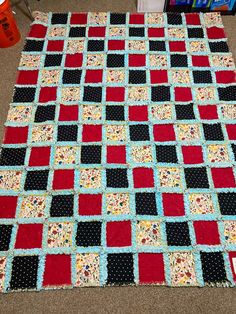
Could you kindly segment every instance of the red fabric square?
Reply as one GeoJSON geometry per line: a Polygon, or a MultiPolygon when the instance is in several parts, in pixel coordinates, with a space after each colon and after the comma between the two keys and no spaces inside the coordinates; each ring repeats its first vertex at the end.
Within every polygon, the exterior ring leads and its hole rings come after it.
{"type": "Polygon", "coordinates": [[[129,23],[132,24],[144,24],[144,14],[130,14],[130,16],[129,23]]]}
{"type": "Polygon", "coordinates": [[[185,102],[190,101],[192,101],[192,97],[191,88],[189,87],[175,87],[175,91],[174,89],[175,95],[175,101],[185,102]]]}
{"type": "Polygon", "coordinates": [[[236,82],[236,72],[234,71],[229,71],[225,70],[227,71],[217,71],[215,72],[216,78],[216,82],[219,83],[227,84],[236,82]]]}
{"type": "Polygon", "coordinates": [[[0,218],[15,218],[16,209],[17,205],[17,197],[15,196],[7,196],[3,195],[5,196],[0,196],[0,218]]]}
{"type": "Polygon", "coordinates": [[[125,98],[125,91],[124,87],[107,87],[106,90],[106,101],[123,102],[125,98]]]}
{"type": "Polygon", "coordinates": [[[59,121],[77,121],[78,119],[79,110],[77,105],[60,105],[59,121]]]}
{"type": "Polygon", "coordinates": [[[107,222],[106,227],[106,234],[107,246],[110,247],[122,247],[131,246],[132,242],[131,231],[131,222],[129,221],[115,221],[111,222],[107,222]]]}
{"type": "Polygon", "coordinates": [[[229,252],[229,257],[231,269],[232,270],[233,280],[236,281],[236,251],[233,251],[229,252]]]}
{"type": "Polygon", "coordinates": [[[236,140],[236,124],[227,124],[226,127],[227,132],[229,140],[236,140]]]}
{"type": "Polygon", "coordinates": [[[165,36],[164,32],[164,28],[148,28],[148,37],[163,37],[165,36]]]}
{"type": "Polygon", "coordinates": [[[125,48],[125,41],[123,40],[108,40],[108,50],[124,50],[125,48]]]}
{"type": "Polygon", "coordinates": [[[98,142],[102,140],[102,125],[83,125],[82,140],[84,142],[98,142]]]}
{"type": "Polygon", "coordinates": [[[150,70],[151,84],[166,83],[168,82],[168,77],[167,70],[150,70]]]}
{"type": "Polygon", "coordinates": [[[182,52],[186,51],[185,41],[170,41],[169,44],[169,48],[171,52],[182,52]]]}
{"type": "Polygon", "coordinates": [[[133,176],[134,188],[145,188],[154,187],[154,176],[153,169],[151,168],[147,168],[141,167],[139,168],[134,168],[133,171],[133,176]]]}
{"type": "Polygon", "coordinates": [[[146,105],[142,105],[140,106],[129,106],[129,120],[132,121],[148,121],[148,107],[146,105]]]}
{"type": "Polygon", "coordinates": [[[185,14],[185,16],[187,25],[201,25],[200,17],[198,13],[189,13],[185,14]]]}
{"type": "Polygon", "coordinates": [[[207,56],[193,55],[192,58],[192,65],[196,67],[210,67],[209,57],[207,56]]]}
{"type": "Polygon", "coordinates": [[[107,163],[116,164],[126,164],[126,146],[124,145],[120,146],[107,146],[107,163]]]}
{"type": "Polygon", "coordinates": [[[72,13],[71,17],[70,24],[74,24],[83,25],[87,24],[87,13],[72,13]]]}
{"type": "Polygon", "coordinates": [[[235,187],[235,180],[233,170],[232,168],[211,168],[212,177],[215,189],[216,188],[226,188],[235,187]]]}
{"type": "Polygon", "coordinates": [[[22,144],[27,142],[28,134],[28,126],[24,127],[12,127],[8,126],[6,127],[5,128],[5,133],[3,141],[4,144],[22,144]]]}
{"type": "Polygon", "coordinates": [[[45,38],[47,30],[47,27],[39,24],[34,24],[33,26],[32,24],[30,31],[28,35],[28,37],[35,38],[45,38]]]}
{"type": "Polygon", "coordinates": [[[62,254],[51,254],[46,256],[45,268],[43,282],[43,286],[58,286],[71,285],[71,257],[70,255],[62,254]]]}
{"type": "Polygon", "coordinates": [[[79,211],[78,209],[79,215],[85,216],[83,215],[101,215],[102,207],[102,195],[100,194],[79,194],[79,211]]]}
{"type": "Polygon", "coordinates": [[[53,183],[53,189],[56,190],[69,189],[73,189],[74,187],[74,170],[68,169],[67,170],[63,169],[64,170],[54,170],[53,183]]]}
{"type": "Polygon", "coordinates": [[[220,241],[218,229],[218,225],[216,221],[194,221],[193,224],[195,232],[196,239],[196,243],[202,245],[216,245],[220,244],[220,241]]]}
{"type": "Polygon", "coordinates": [[[207,31],[207,35],[209,39],[216,39],[225,38],[225,35],[224,28],[221,28],[219,27],[214,26],[206,29],[207,31]]]}
{"type": "Polygon", "coordinates": [[[129,54],[129,65],[130,67],[134,67],[145,66],[146,64],[146,55],[140,54],[129,54]]]}
{"type": "Polygon", "coordinates": [[[155,284],[159,283],[161,284],[165,282],[165,274],[164,265],[163,254],[161,253],[139,253],[138,256],[139,277],[139,279],[140,284],[155,284]]]}
{"type": "Polygon", "coordinates": [[[44,103],[52,101],[56,101],[57,97],[57,87],[41,87],[39,97],[39,102],[44,103]]]}
{"type": "Polygon", "coordinates": [[[200,105],[202,106],[198,106],[199,114],[201,119],[206,120],[218,119],[217,106],[213,105],[200,105]]]}
{"type": "Polygon", "coordinates": [[[85,83],[97,83],[102,82],[103,70],[86,70],[85,79],[85,83]]]}
{"type": "Polygon", "coordinates": [[[47,51],[63,51],[64,45],[64,41],[62,40],[49,40],[48,43],[47,47],[47,51]]]}
{"type": "Polygon", "coordinates": [[[15,245],[15,249],[28,249],[41,248],[42,246],[43,225],[44,224],[37,224],[33,223],[35,224],[19,224],[17,232],[15,245]]]}
{"type": "Polygon", "coordinates": [[[48,166],[50,162],[50,147],[32,147],[31,150],[29,162],[29,166],[48,166]]]}
{"type": "Polygon", "coordinates": [[[175,138],[175,133],[174,128],[172,124],[158,124],[153,126],[154,140],[155,141],[163,142],[168,141],[175,141],[176,137],[175,138]]]}
{"type": "Polygon", "coordinates": [[[167,216],[184,216],[185,214],[184,203],[184,199],[183,194],[175,193],[163,193],[162,195],[163,205],[164,215],[167,216]]]}
{"type": "Polygon", "coordinates": [[[75,53],[77,54],[67,54],[65,60],[65,66],[68,67],[82,67],[83,59],[83,54],[79,53],[75,53]]]}
{"type": "Polygon", "coordinates": [[[185,165],[186,164],[197,164],[202,163],[205,161],[203,160],[202,147],[200,146],[182,146],[183,160],[185,165]]]}
{"type": "Polygon", "coordinates": [[[105,27],[89,27],[88,34],[89,37],[105,37],[105,33],[106,29],[105,27]]]}
{"type": "Polygon", "coordinates": [[[22,70],[18,72],[18,76],[16,84],[23,85],[32,85],[37,84],[38,78],[38,70],[29,70],[31,71],[26,70],[22,70]]]}

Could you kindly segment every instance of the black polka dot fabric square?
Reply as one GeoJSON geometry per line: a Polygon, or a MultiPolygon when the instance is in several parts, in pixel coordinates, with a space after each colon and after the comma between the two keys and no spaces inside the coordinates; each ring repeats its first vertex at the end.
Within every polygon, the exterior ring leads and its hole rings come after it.
{"type": "Polygon", "coordinates": [[[236,144],[232,144],[231,146],[234,157],[234,158],[236,162],[236,144]]]}
{"type": "Polygon", "coordinates": [[[192,74],[193,72],[194,83],[198,84],[199,83],[212,83],[212,80],[211,71],[193,71],[192,74]]]}
{"type": "Polygon", "coordinates": [[[53,217],[69,217],[73,216],[74,199],[74,195],[53,195],[52,198],[50,209],[50,216],[53,217]]]}
{"type": "Polygon", "coordinates": [[[224,260],[222,252],[202,252],[200,253],[202,266],[203,278],[204,282],[209,283],[223,283],[227,281],[226,271],[225,269],[224,260]]]}
{"type": "Polygon", "coordinates": [[[210,51],[214,53],[223,52],[229,52],[229,50],[228,45],[226,41],[218,41],[216,42],[209,42],[210,51]]]}
{"type": "Polygon", "coordinates": [[[222,141],[224,140],[224,136],[222,130],[222,128],[220,123],[215,123],[217,124],[203,124],[203,128],[205,140],[210,141],[222,141]]]}
{"type": "Polygon", "coordinates": [[[110,24],[115,25],[125,24],[126,22],[126,14],[122,13],[110,13],[110,24]]]}
{"type": "Polygon", "coordinates": [[[232,85],[233,86],[222,87],[218,88],[218,92],[219,98],[221,101],[236,101],[236,86],[232,85]]]}
{"type": "Polygon", "coordinates": [[[115,121],[124,121],[125,119],[124,110],[124,106],[114,105],[109,105],[107,106],[106,107],[106,120],[115,121]]]}
{"type": "Polygon", "coordinates": [[[124,67],[124,55],[120,54],[108,54],[107,57],[107,67],[115,68],[118,67],[124,67]]]}
{"type": "Polygon", "coordinates": [[[191,245],[191,241],[189,231],[189,227],[187,222],[166,222],[166,228],[167,242],[168,246],[189,246],[191,245]]]}
{"type": "Polygon", "coordinates": [[[188,104],[186,105],[175,105],[176,117],[177,120],[191,120],[195,119],[194,109],[193,108],[193,104],[188,104]]]}
{"type": "Polygon", "coordinates": [[[136,125],[131,125],[129,126],[130,138],[131,141],[149,141],[150,139],[149,131],[149,127],[148,125],[140,124],[134,124],[136,125]]]}
{"type": "Polygon", "coordinates": [[[170,101],[171,98],[170,93],[170,87],[168,86],[153,86],[155,87],[151,87],[151,100],[154,102],[170,101]]]}
{"type": "Polygon", "coordinates": [[[202,28],[188,28],[188,37],[191,38],[204,38],[204,33],[202,28]]]}
{"type": "Polygon", "coordinates": [[[40,40],[27,40],[24,46],[23,51],[32,52],[39,52],[43,51],[44,43],[44,41],[40,40]]]}
{"type": "Polygon", "coordinates": [[[112,188],[128,188],[129,184],[128,185],[127,169],[106,169],[106,186],[112,188]]]}
{"type": "Polygon", "coordinates": [[[82,146],[81,149],[81,163],[84,164],[101,164],[101,156],[102,150],[101,145],[88,145],[86,146],[82,146]]]}
{"type": "Polygon", "coordinates": [[[33,87],[15,87],[13,98],[13,102],[15,103],[20,102],[24,103],[29,102],[34,102],[36,89],[33,87]]]}
{"type": "Polygon", "coordinates": [[[145,84],[146,82],[146,71],[140,70],[130,70],[129,73],[129,84],[145,84]]]}
{"type": "Polygon", "coordinates": [[[84,88],[83,101],[88,102],[101,102],[102,100],[102,87],[97,87],[85,86],[84,88]]]}
{"type": "Polygon", "coordinates": [[[24,165],[26,152],[26,148],[22,147],[23,148],[9,148],[3,147],[1,151],[0,158],[0,166],[18,166],[24,165]]]}
{"type": "Polygon", "coordinates": [[[171,63],[171,67],[188,67],[188,60],[187,55],[173,54],[175,55],[171,55],[170,58],[171,63]]]}
{"type": "Polygon", "coordinates": [[[104,51],[104,41],[102,40],[88,40],[87,47],[87,51],[91,52],[100,51],[104,51]]]}
{"type": "Polygon", "coordinates": [[[45,57],[44,66],[47,67],[56,67],[61,65],[62,59],[62,54],[47,54],[45,57]]]}
{"type": "Polygon", "coordinates": [[[227,193],[218,193],[218,199],[220,211],[222,215],[228,215],[233,216],[231,215],[236,215],[236,193],[234,192],[229,192],[227,193]]]}
{"type": "Polygon", "coordinates": [[[101,244],[101,231],[102,223],[99,221],[91,221],[89,222],[79,222],[77,226],[76,241],[76,245],[79,246],[83,247],[96,246],[100,246],[101,244]]]}
{"type": "Polygon", "coordinates": [[[181,25],[182,23],[182,17],[180,13],[167,13],[167,21],[169,25],[181,25]]]}
{"type": "Polygon", "coordinates": [[[37,280],[38,268],[39,260],[38,256],[27,256],[23,255],[25,256],[16,256],[13,258],[11,275],[10,286],[11,291],[12,290],[25,289],[31,289],[36,288],[37,284],[37,280]]]}
{"type": "Polygon", "coordinates": [[[145,28],[143,27],[130,27],[129,30],[129,36],[132,37],[144,37],[145,35],[145,28]]]}
{"type": "Polygon", "coordinates": [[[150,40],[149,43],[149,50],[152,51],[166,51],[166,46],[165,41],[154,41],[150,40]]]}
{"type": "Polygon", "coordinates": [[[176,150],[176,146],[172,145],[159,145],[161,146],[156,146],[156,156],[157,162],[162,163],[178,163],[177,153],[176,150]]]}
{"type": "Polygon", "coordinates": [[[133,255],[130,253],[111,253],[113,254],[108,254],[107,259],[107,284],[117,285],[128,284],[134,283],[134,266],[133,255]]]}
{"type": "Polygon", "coordinates": [[[33,171],[27,171],[24,187],[25,192],[26,191],[33,190],[46,190],[47,188],[49,171],[47,170],[37,170],[33,171]]]}
{"type": "Polygon", "coordinates": [[[85,37],[86,33],[86,28],[84,27],[71,27],[69,33],[69,37],[85,37]]]}
{"type": "Polygon", "coordinates": [[[68,16],[68,14],[62,13],[54,13],[52,14],[51,23],[54,24],[67,24],[68,16]]]}
{"type": "Polygon", "coordinates": [[[57,141],[61,142],[64,141],[77,141],[78,131],[78,126],[76,125],[60,125],[58,126],[57,137],[57,141]]]}
{"type": "Polygon", "coordinates": [[[64,70],[63,72],[63,76],[62,80],[63,84],[80,84],[82,72],[82,70],[64,70]]]}
{"type": "Polygon", "coordinates": [[[55,117],[55,106],[53,105],[46,105],[48,106],[43,105],[42,106],[38,106],[36,110],[35,117],[34,121],[37,123],[48,121],[53,121],[55,117]]]}
{"type": "Polygon", "coordinates": [[[156,194],[155,196],[155,193],[148,192],[144,192],[142,193],[137,193],[135,194],[135,198],[136,214],[139,215],[157,215],[156,194]]]}
{"type": "Polygon", "coordinates": [[[201,167],[201,168],[184,168],[185,178],[187,188],[209,188],[209,184],[208,179],[207,172],[205,167],[201,167]]]}
{"type": "Polygon", "coordinates": [[[5,225],[0,225],[0,251],[8,251],[11,239],[12,230],[13,226],[11,225],[3,224],[5,225]]]}

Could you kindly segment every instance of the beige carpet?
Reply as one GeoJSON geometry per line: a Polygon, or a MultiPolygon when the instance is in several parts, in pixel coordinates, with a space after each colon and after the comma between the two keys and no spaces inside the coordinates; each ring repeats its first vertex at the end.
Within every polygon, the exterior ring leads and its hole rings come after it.
{"type": "MultiPolygon", "coordinates": [[[[68,290],[62,290],[27,293],[14,293],[6,295],[0,294],[0,313],[100,313],[178,313],[227,313],[225,314],[235,313],[236,303],[236,289],[232,288],[178,288],[156,287],[146,286],[148,287],[127,287],[87,288],[68,290]]],[[[0,86],[0,138],[2,138],[3,126],[6,119],[9,103],[11,98],[21,51],[23,46],[23,40],[29,29],[30,22],[24,4],[19,1],[13,0],[12,3],[15,3],[14,10],[17,14],[16,16],[22,36],[22,41],[12,48],[0,50],[0,71],[1,75],[0,86]]],[[[111,11],[115,12],[136,11],[136,0],[130,0],[43,0],[39,1],[33,0],[28,0],[33,10],[61,12],[76,11],[111,11]]],[[[229,46],[236,60],[236,43],[235,39],[236,17],[226,16],[223,19],[227,35],[229,39],[229,46]]]]}

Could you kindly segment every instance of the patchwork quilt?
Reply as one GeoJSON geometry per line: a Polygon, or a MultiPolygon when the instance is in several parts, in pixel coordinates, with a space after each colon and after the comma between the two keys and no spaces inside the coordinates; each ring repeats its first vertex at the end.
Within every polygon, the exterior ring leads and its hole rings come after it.
{"type": "Polygon", "coordinates": [[[4,292],[19,290],[37,290],[61,287],[150,284],[174,286],[234,286],[236,278],[236,98],[235,65],[227,44],[221,17],[218,13],[197,14],[161,13],[101,13],[38,13],[32,25],[22,52],[16,83],[5,126],[5,132],[0,158],[0,290],[4,292]]]}

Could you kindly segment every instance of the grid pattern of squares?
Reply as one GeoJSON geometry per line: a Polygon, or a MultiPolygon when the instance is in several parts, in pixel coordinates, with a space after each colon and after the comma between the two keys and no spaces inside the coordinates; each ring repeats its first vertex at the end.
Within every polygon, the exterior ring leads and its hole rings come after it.
{"type": "Polygon", "coordinates": [[[220,15],[216,13],[196,14],[154,13],[150,14],[92,13],[44,14],[40,13],[32,26],[23,50],[13,97],[8,115],[0,162],[0,289],[4,292],[21,289],[46,289],[51,287],[92,286],[121,284],[162,284],[175,286],[188,285],[233,285],[236,278],[236,123],[236,90],[234,61],[228,48],[220,15]]]}

